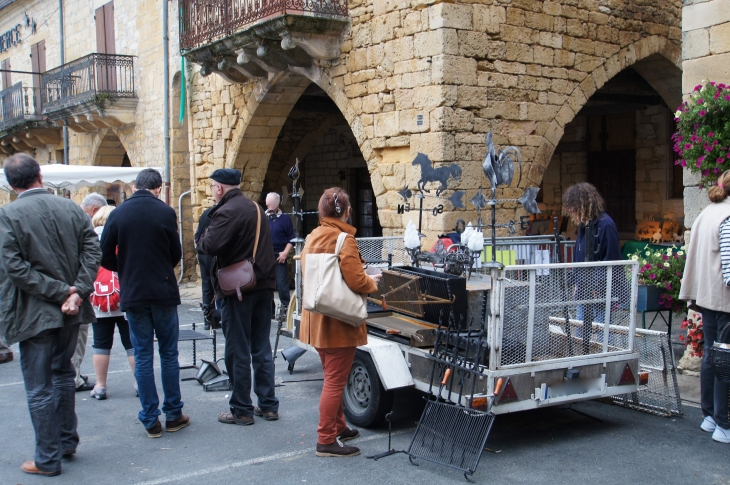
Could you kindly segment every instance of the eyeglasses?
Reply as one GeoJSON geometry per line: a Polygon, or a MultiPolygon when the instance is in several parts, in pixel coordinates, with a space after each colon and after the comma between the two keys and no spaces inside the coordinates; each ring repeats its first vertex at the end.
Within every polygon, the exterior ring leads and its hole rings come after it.
{"type": "Polygon", "coordinates": [[[214,188],[220,186],[220,184],[214,183],[212,183],[211,186],[211,188],[214,188]]]}

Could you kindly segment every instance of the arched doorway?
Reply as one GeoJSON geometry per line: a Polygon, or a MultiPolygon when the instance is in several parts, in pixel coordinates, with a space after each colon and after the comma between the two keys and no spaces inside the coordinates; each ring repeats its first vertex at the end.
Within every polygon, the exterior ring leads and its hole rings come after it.
{"type": "MultiPolygon", "coordinates": [[[[564,128],[564,132],[543,175],[540,196],[544,211],[550,217],[561,214],[561,198],[565,189],[578,182],[586,181],[595,185],[606,201],[606,211],[616,222],[622,240],[638,239],[637,228],[644,221],[658,221],[672,231],[679,233],[684,220],[682,168],[674,164],[671,137],[674,130],[673,112],[681,101],[681,71],[675,64],[659,54],[654,54],[622,70],[596,90],[564,128]]],[[[569,237],[574,237],[575,229],[564,219],[562,228],[569,237]]]]}
{"type": "MultiPolygon", "coordinates": [[[[299,181],[304,190],[303,205],[305,211],[315,211],[321,194],[328,188],[337,186],[347,191],[350,196],[353,209],[352,224],[357,228],[359,237],[382,237],[382,229],[379,223],[370,177],[367,166],[351,128],[337,106],[317,84],[310,84],[296,102],[282,127],[272,151],[261,193],[261,203],[268,192],[291,193],[291,182],[287,175],[298,157],[301,173],[299,181]]],[[[309,215],[304,218],[304,233],[308,233],[317,226],[317,215],[309,215]]],[[[284,210],[291,209],[291,198],[285,197],[284,210]]]]}

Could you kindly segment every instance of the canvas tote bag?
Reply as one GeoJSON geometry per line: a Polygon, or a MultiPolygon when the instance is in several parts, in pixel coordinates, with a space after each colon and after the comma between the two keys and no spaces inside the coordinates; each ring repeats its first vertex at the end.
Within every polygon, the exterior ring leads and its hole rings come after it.
{"type": "Polygon", "coordinates": [[[348,233],[342,232],[338,237],[334,254],[325,253],[305,255],[305,266],[303,286],[303,308],[308,311],[324,315],[339,320],[358,328],[367,317],[366,296],[355,293],[348,286],[342,275],[339,263],[339,254],[348,233]]]}

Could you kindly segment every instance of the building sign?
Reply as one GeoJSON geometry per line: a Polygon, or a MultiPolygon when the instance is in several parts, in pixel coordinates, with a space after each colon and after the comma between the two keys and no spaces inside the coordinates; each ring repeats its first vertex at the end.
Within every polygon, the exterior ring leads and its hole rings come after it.
{"type": "Polygon", "coordinates": [[[0,53],[4,52],[15,45],[20,43],[20,33],[21,23],[11,29],[0,35],[0,53]]]}
{"type": "Polygon", "coordinates": [[[32,35],[36,33],[37,23],[26,14],[25,13],[22,23],[17,24],[16,26],[0,35],[0,53],[4,52],[21,42],[20,34],[21,32],[21,27],[25,27],[26,30],[30,30],[32,35]]]}

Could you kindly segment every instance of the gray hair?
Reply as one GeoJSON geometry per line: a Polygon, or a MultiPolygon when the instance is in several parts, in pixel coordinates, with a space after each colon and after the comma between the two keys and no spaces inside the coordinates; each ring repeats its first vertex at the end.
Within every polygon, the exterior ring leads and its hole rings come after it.
{"type": "Polygon", "coordinates": [[[271,192],[267,194],[266,199],[267,199],[271,196],[276,198],[277,202],[277,205],[279,205],[281,200],[281,198],[279,194],[275,192],[271,192]]]}
{"type": "Polygon", "coordinates": [[[95,207],[100,208],[108,205],[106,199],[98,193],[94,192],[86,196],[82,201],[80,205],[82,207],[95,207]]]}

